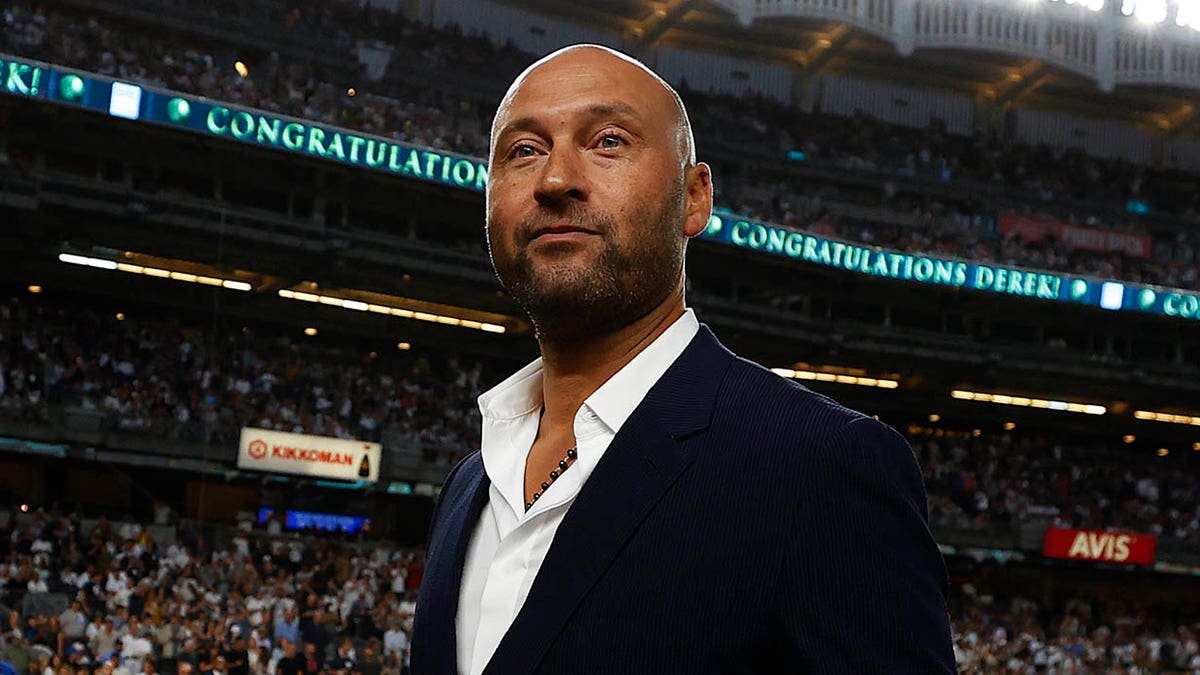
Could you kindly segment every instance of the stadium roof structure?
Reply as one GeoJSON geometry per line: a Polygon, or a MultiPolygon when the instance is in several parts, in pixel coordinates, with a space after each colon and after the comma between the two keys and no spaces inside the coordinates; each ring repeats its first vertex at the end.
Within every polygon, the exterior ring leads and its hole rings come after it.
{"type": "Polygon", "coordinates": [[[504,0],[520,7],[621,35],[626,50],[641,56],[656,45],[706,51],[789,66],[798,80],[825,74],[841,74],[956,92],[973,98],[981,107],[1002,110],[1019,105],[1058,110],[1137,125],[1168,138],[1200,132],[1200,0],[666,0],[593,0],[583,3],[554,0],[504,0]]]}

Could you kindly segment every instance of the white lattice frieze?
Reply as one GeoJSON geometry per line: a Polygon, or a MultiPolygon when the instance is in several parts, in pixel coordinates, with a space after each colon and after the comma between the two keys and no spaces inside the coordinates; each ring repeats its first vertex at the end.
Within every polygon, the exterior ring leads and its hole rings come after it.
{"type": "Polygon", "coordinates": [[[921,48],[950,48],[1002,53],[1037,59],[1094,80],[1101,90],[1110,90],[1117,84],[1159,84],[1200,89],[1200,0],[714,0],[733,13],[746,25],[756,20],[787,16],[839,21],[882,38],[904,55],[921,48]]]}

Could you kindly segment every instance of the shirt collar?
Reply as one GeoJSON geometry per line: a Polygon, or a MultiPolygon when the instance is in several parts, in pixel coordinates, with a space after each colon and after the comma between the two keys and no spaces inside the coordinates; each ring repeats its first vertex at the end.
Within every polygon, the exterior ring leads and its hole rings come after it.
{"type": "Polygon", "coordinates": [[[694,314],[693,310],[689,308],[664,332],[585,400],[585,404],[616,434],[642,401],[653,386],[682,353],[699,330],[699,323],[694,314]]]}
{"type": "MultiPolygon", "coordinates": [[[[699,323],[692,309],[688,308],[671,326],[587,398],[584,403],[603,423],[616,433],[644,398],[651,388],[686,348],[699,330],[699,323]]],[[[538,410],[543,403],[542,384],[542,359],[539,357],[479,397],[478,402],[481,413],[485,419],[500,420],[520,418],[538,410]]]]}
{"type": "Polygon", "coordinates": [[[478,404],[482,415],[485,419],[502,420],[520,418],[540,408],[543,402],[542,381],[542,359],[539,357],[478,397],[478,404]]]}

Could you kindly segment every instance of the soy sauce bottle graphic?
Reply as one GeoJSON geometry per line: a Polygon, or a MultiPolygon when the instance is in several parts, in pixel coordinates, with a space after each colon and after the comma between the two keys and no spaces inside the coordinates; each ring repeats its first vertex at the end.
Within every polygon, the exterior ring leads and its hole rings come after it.
{"type": "Polygon", "coordinates": [[[365,453],[359,465],[358,472],[358,476],[364,478],[369,478],[370,474],[370,467],[369,454],[365,453]]]}

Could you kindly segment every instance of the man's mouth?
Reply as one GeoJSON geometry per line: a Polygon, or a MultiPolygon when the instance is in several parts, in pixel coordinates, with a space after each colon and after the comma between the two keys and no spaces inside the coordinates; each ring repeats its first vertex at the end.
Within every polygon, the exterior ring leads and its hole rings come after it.
{"type": "Polygon", "coordinates": [[[531,236],[530,241],[541,240],[547,241],[552,240],[566,240],[588,235],[594,235],[599,234],[595,231],[584,227],[567,224],[558,224],[549,226],[537,228],[531,236]]]}

